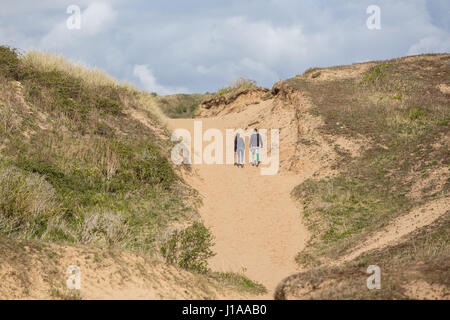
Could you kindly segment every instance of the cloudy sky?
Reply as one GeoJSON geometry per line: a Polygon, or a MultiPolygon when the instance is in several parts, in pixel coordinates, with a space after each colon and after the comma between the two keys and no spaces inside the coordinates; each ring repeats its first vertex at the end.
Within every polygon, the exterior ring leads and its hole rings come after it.
{"type": "Polygon", "coordinates": [[[0,43],[26,50],[35,49],[62,54],[71,60],[102,69],[117,78],[134,84],[140,88],[161,94],[215,91],[241,76],[256,80],[258,85],[269,87],[275,82],[298,74],[310,67],[331,66],[433,52],[450,52],[450,0],[444,0],[266,0],[244,0],[98,1],[72,0],[48,1],[0,0],[0,43]],[[380,29],[369,29],[366,22],[373,13],[367,13],[367,9],[371,4],[380,7],[380,29]],[[70,5],[78,6],[81,12],[80,29],[70,28],[66,25],[74,22],[67,10],[70,5]]]}

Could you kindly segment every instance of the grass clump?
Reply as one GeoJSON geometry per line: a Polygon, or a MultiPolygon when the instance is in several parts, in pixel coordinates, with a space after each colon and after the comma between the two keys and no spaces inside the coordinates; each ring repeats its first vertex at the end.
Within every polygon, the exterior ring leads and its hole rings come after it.
{"type": "Polygon", "coordinates": [[[392,94],[392,99],[397,100],[402,100],[402,95],[400,94],[394,94],[393,96],[392,94]]]}
{"type": "Polygon", "coordinates": [[[226,87],[222,88],[217,91],[217,95],[221,96],[227,94],[251,88],[256,87],[256,81],[246,78],[241,77],[234,80],[232,84],[226,87]]]}
{"type": "Polygon", "coordinates": [[[268,292],[265,286],[257,282],[253,281],[244,275],[242,274],[230,272],[215,272],[208,274],[213,278],[218,280],[226,285],[229,285],[237,288],[239,291],[251,294],[264,294],[268,292]]]}
{"type": "Polygon", "coordinates": [[[24,69],[33,70],[40,73],[51,73],[53,72],[65,74],[73,78],[82,79],[85,84],[91,86],[115,86],[120,84],[115,79],[97,68],[89,69],[85,66],[79,63],[70,62],[65,58],[62,55],[46,53],[34,50],[30,50],[21,59],[24,69]]]}
{"type": "Polygon", "coordinates": [[[423,117],[425,113],[424,112],[420,107],[414,107],[408,110],[408,116],[410,120],[417,120],[423,117]]]}
{"type": "Polygon", "coordinates": [[[82,297],[79,291],[80,290],[72,290],[66,289],[62,290],[55,288],[53,288],[49,291],[49,295],[54,299],[61,300],[82,300],[82,297]]]}
{"type": "Polygon", "coordinates": [[[362,81],[362,83],[367,84],[373,84],[379,81],[383,80],[384,76],[385,77],[389,67],[389,65],[387,62],[383,62],[369,69],[364,75],[362,81]]]}
{"type": "Polygon", "coordinates": [[[11,79],[16,80],[19,76],[20,72],[19,65],[19,61],[17,49],[12,48],[5,46],[0,46],[0,74],[7,78],[7,79],[11,79]]]}
{"type": "Polygon", "coordinates": [[[22,237],[42,237],[46,229],[46,225],[50,218],[60,212],[55,190],[42,176],[17,169],[17,168],[0,163],[0,226],[2,233],[10,235],[18,234],[22,237]]]}
{"type": "Polygon", "coordinates": [[[173,231],[161,247],[161,252],[168,263],[175,264],[185,269],[196,271],[200,273],[205,273],[209,272],[207,260],[211,257],[215,255],[210,248],[213,244],[213,237],[209,230],[201,223],[196,222],[186,229],[173,231]]]}

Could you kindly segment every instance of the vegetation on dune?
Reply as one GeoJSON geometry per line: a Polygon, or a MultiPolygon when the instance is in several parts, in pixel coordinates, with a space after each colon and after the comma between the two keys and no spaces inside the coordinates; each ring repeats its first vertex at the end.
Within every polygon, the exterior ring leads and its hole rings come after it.
{"type": "Polygon", "coordinates": [[[215,93],[211,94],[210,93],[200,94],[177,94],[165,96],[159,96],[155,95],[155,103],[168,118],[193,118],[197,115],[198,107],[203,101],[220,96],[231,94],[250,88],[256,87],[256,82],[253,80],[240,77],[235,80],[231,85],[220,89],[215,93]]]}
{"type": "MultiPolygon", "coordinates": [[[[307,180],[295,188],[292,194],[302,202],[304,215],[313,235],[306,250],[298,255],[297,261],[303,265],[312,266],[324,265],[328,258],[336,259],[362,240],[371,232],[382,227],[393,218],[406,213],[412,208],[434,199],[449,196],[450,180],[442,184],[425,186],[418,195],[410,192],[414,184],[428,177],[438,170],[448,169],[450,156],[447,142],[450,116],[449,97],[439,90],[439,84],[448,82],[450,71],[446,64],[450,58],[446,55],[417,56],[413,59],[396,59],[379,63],[367,71],[359,78],[320,81],[298,77],[288,80],[289,85],[299,88],[308,95],[314,105],[310,112],[323,118],[324,122],[321,132],[332,140],[334,136],[341,135],[369,141],[362,146],[360,157],[353,158],[348,154],[342,153],[335,167],[341,172],[334,177],[307,180]]],[[[385,259],[385,268],[394,268],[394,260],[385,259]]],[[[433,265],[434,258],[424,261],[427,266],[433,265]]]]}
{"type": "Polygon", "coordinates": [[[161,96],[156,97],[156,102],[158,106],[167,117],[172,118],[191,118],[195,117],[199,104],[210,95],[206,94],[173,94],[175,95],[161,96]]]}
{"type": "MultiPolygon", "coordinates": [[[[266,288],[238,274],[210,272],[206,262],[212,255],[213,238],[209,230],[199,222],[191,223],[196,211],[187,199],[195,196],[195,192],[183,183],[168,160],[171,145],[167,129],[161,124],[163,117],[180,118],[194,117],[202,100],[235,93],[256,86],[254,81],[242,78],[214,94],[161,96],[138,91],[129,85],[119,83],[99,70],[90,70],[68,62],[61,57],[34,52],[22,56],[14,49],[0,46],[0,236],[18,239],[36,239],[52,242],[85,243],[127,248],[162,255],[167,262],[241,288],[245,292],[264,293],[266,288]],[[145,115],[145,122],[138,121],[133,112],[145,115]],[[174,225],[186,227],[171,232],[174,225]]],[[[301,90],[313,103],[310,113],[323,119],[322,135],[330,141],[342,135],[365,142],[356,158],[336,145],[337,161],[332,167],[339,172],[331,177],[305,180],[291,192],[302,203],[304,216],[312,235],[306,250],[297,255],[297,262],[312,269],[297,277],[315,287],[326,281],[345,281],[338,291],[322,290],[315,298],[405,298],[403,284],[417,274],[424,280],[448,285],[449,231],[448,214],[440,218],[437,222],[414,233],[402,244],[367,253],[341,267],[326,267],[329,261],[349,252],[353,247],[397,217],[424,203],[448,196],[450,182],[424,184],[414,193],[410,192],[417,182],[449,168],[448,134],[450,117],[449,96],[438,88],[450,79],[449,55],[429,55],[405,59],[396,59],[375,64],[358,78],[326,79],[320,76],[326,69],[309,69],[302,75],[286,81],[288,85],[301,90]],[[365,268],[374,261],[389,275],[383,281],[384,291],[368,292],[359,278],[366,277],[365,268]]],[[[272,93],[267,93],[263,99],[273,98],[272,93]]]]}
{"type": "Polygon", "coordinates": [[[322,251],[330,242],[349,241],[355,234],[373,229],[383,224],[388,219],[406,212],[413,206],[448,194],[449,183],[445,184],[442,190],[426,193],[421,197],[414,198],[408,193],[415,181],[435,169],[448,166],[450,157],[445,143],[438,144],[448,132],[448,122],[450,118],[449,99],[439,91],[438,85],[450,77],[449,70],[445,66],[448,56],[431,60],[405,61],[401,59],[379,63],[362,75],[362,79],[350,79],[319,81],[296,78],[289,80],[290,85],[301,88],[310,98],[314,104],[311,114],[320,116],[325,120],[321,132],[327,136],[340,135],[366,139],[371,142],[363,147],[361,157],[355,158],[343,154],[338,166],[342,173],[332,178],[319,180],[310,179],[301,184],[293,191],[294,195],[303,201],[305,214],[318,235],[313,241],[322,251]]]}
{"type": "Polygon", "coordinates": [[[234,93],[242,90],[251,88],[256,87],[256,81],[247,78],[241,77],[240,77],[235,80],[229,86],[219,89],[216,94],[220,96],[231,93],[234,93]]]}
{"type": "MultiPolygon", "coordinates": [[[[169,118],[194,118],[197,114],[197,112],[201,103],[210,99],[239,92],[240,91],[251,88],[256,87],[256,81],[241,77],[235,80],[229,86],[219,89],[216,93],[194,94],[178,94],[163,96],[159,96],[153,92],[154,101],[155,105],[169,118]]],[[[267,98],[271,98],[270,94],[267,98]]]]}
{"type": "MultiPolygon", "coordinates": [[[[169,133],[161,122],[166,117],[192,117],[205,95],[183,95],[161,96],[138,91],[128,84],[122,84],[99,70],[90,70],[67,61],[63,57],[32,51],[22,56],[14,49],[0,45],[0,235],[15,239],[33,239],[48,242],[79,243],[126,248],[153,254],[162,254],[167,262],[197,273],[203,273],[209,281],[235,289],[257,294],[265,292],[265,288],[240,275],[224,273],[219,275],[209,271],[207,259],[215,254],[211,250],[213,239],[210,231],[199,222],[190,223],[197,210],[190,204],[197,194],[182,182],[168,160],[170,150],[169,133]],[[146,116],[146,126],[131,116],[129,110],[137,110],[146,116]],[[174,224],[188,226],[168,234],[174,224]]],[[[50,295],[55,298],[79,298],[59,289],[52,289],[50,295]]]]}
{"type": "Polygon", "coordinates": [[[205,273],[209,271],[207,264],[208,259],[215,255],[210,248],[213,244],[213,239],[211,234],[207,228],[199,222],[196,222],[189,227],[181,231],[177,230],[173,231],[161,247],[161,252],[168,263],[176,264],[185,269],[199,271],[197,272],[205,273]]]}
{"type": "MultiPolygon", "coordinates": [[[[301,283],[304,288],[316,288],[304,293],[300,293],[299,298],[308,299],[416,299],[421,296],[414,296],[414,290],[407,290],[412,285],[417,285],[426,290],[431,290],[422,283],[427,283],[435,288],[434,290],[441,290],[440,295],[448,296],[450,284],[450,251],[449,247],[450,239],[450,226],[449,215],[442,217],[430,226],[424,227],[411,234],[402,243],[379,250],[366,253],[352,261],[342,265],[330,267],[324,265],[295,275],[297,283],[301,283]],[[381,290],[367,290],[366,283],[368,277],[367,268],[375,263],[381,270],[381,290]]],[[[299,295],[298,286],[294,284],[283,288],[278,294],[294,296],[299,295]]]]}
{"type": "MultiPolygon", "coordinates": [[[[41,72],[61,72],[73,78],[81,79],[86,85],[95,86],[115,86],[119,85],[117,80],[97,68],[89,69],[78,63],[71,62],[69,61],[61,55],[44,53],[40,51],[30,50],[20,59],[25,69],[31,68],[41,72]]],[[[133,88],[130,84],[121,84],[119,86],[133,88]]]]}
{"type": "Polygon", "coordinates": [[[253,281],[244,275],[239,273],[235,273],[229,272],[225,273],[221,272],[212,272],[208,275],[214,279],[218,279],[222,283],[231,285],[238,288],[242,292],[254,294],[267,294],[267,289],[261,284],[253,281]]]}
{"type": "MultiPolygon", "coordinates": [[[[187,221],[195,214],[195,208],[186,204],[185,198],[192,195],[193,191],[181,182],[167,158],[171,145],[168,141],[168,131],[161,125],[158,113],[149,102],[153,97],[149,94],[137,91],[130,86],[118,84],[115,80],[97,70],[91,71],[65,61],[62,57],[32,52],[24,56],[7,47],[0,48],[0,233],[9,237],[80,243],[94,243],[111,245],[154,253],[158,252],[165,232],[171,224],[187,221]],[[138,110],[148,116],[149,127],[129,115],[129,110],[138,110]]],[[[194,245],[205,246],[201,238],[194,245]]]]}

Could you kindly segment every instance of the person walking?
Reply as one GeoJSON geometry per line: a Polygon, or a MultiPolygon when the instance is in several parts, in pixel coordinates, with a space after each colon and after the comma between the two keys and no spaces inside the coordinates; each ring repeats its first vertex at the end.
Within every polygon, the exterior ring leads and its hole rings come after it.
{"type": "Polygon", "coordinates": [[[237,133],[236,136],[236,141],[237,159],[237,164],[238,168],[239,166],[243,168],[244,166],[244,159],[245,143],[244,139],[241,137],[239,133],[237,133]]]}
{"type": "Polygon", "coordinates": [[[260,161],[259,158],[260,148],[264,147],[263,146],[263,143],[261,137],[261,136],[258,131],[257,128],[255,128],[250,138],[250,142],[249,145],[252,156],[252,160],[251,164],[254,165],[259,166],[260,161]]]}
{"type": "Polygon", "coordinates": [[[238,163],[237,162],[237,139],[238,135],[236,135],[234,139],[234,164],[236,167],[238,163]]]}

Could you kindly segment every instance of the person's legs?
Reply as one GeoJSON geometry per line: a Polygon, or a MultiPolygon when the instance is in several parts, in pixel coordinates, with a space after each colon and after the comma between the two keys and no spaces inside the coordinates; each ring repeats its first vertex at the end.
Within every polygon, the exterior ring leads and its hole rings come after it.
{"type": "Polygon", "coordinates": [[[254,147],[252,147],[251,150],[252,156],[252,160],[251,164],[256,164],[255,157],[256,157],[255,152],[256,151],[254,147]]]}
{"type": "Polygon", "coordinates": [[[259,148],[260,150],[259,146],[258,149],[257,147],[255,151],[256,155],[256,164],[259,164],[260,160],[259,161],[260,152],[259,148]]]}
{"type": "Polygon", "coordinates": [[[238,165],[242,165],[243,163],[243,156],[244,150],[240,149],[239,151],[238,149],[238,165]]]}

